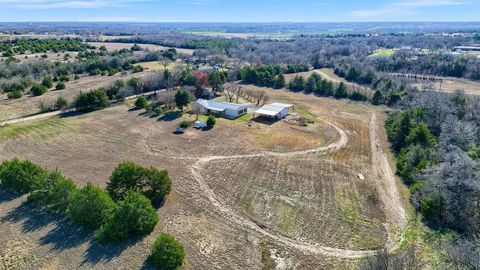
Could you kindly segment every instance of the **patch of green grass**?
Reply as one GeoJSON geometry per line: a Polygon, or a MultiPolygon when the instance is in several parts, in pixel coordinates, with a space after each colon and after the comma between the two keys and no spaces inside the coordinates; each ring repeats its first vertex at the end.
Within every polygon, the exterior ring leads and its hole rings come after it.
{"type": "Polygon", "coordinates": [[[383,48],[381,49],[377,49],[369,56],[374,57],[392,57],[398,49],[389,49],[383,48]]]}
{"type": "Polygon", "coordinates": [[[282,201],[278,201],[275,210],[276,224],[281,230],[290,235],[296,237],[300,236],[302,231],[298,217],[295,213],[297,213],[297,209],[293,206],[282,201]]]}
{"type": "Polygon", "coordinates": [[[359,232],[355,229],[350,236],[349,243],[349,245],[355,247],[355,248],[366,249],[375,249],[379,248],[380,244],[379,240],[376,238],[370,235],[363,234],[359,232]]]}
{"type": "Polygon", "coordinates": [[[8,140],[15,138],[19,136],[25,136],[29,135],[33,138],[40,140],[46,140],[60,133],[71,130],[75,129],[75,125],[68,123],[63,119],[58,116],[46,119],[30,122],[13,124],[0,128],[0,141],[8,140]]]}
{"type": "Polygon", "coordinates": [[[310,112],[306,106],[302,104],[300,104],[295,106],[294,111],[295,112],[299,114],[303,117],[310,123],[314,123],[318,121],[318,120],[317,116],[310,112]]]}

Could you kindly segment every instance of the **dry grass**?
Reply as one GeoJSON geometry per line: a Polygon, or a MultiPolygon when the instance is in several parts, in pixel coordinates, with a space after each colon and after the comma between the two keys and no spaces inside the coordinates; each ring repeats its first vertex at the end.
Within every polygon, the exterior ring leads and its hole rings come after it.
{"type": "Polygon", "coordinates": [[[280,152],[312,148],[328,144],[338,138],[337,132],[323,122],[322,118],[337,123],[347,132],[349,141],[346,147],[337,152],[291,157],[258,157],[213,161],[204,165],[202,172],[209,187],[220,201],[242,216],[273,232],[303,241],[327,246],[366,249],[375,247],[385,241],[384,218],[381,206],[369,196],[375,188],[371,183],[370,143],[368,134],[370,107],[351,103],[276,90],[266,89],[272,101],[289,102],[299,105],[297,113],[310,115],[316,119],[315,124],[301,129],[281,121],[269,125],[253,121],[253,127],[247,127],[247,119],[236,120],[218,119],[216,127],[210,131],[188,130],[184,135],[175,135],[171,132],[184,120],[194,120],[194,116],[172,114],[154,119],[138,111],[129,111],[126,106],[117,106],[93,113],[64,118],[59,117],[0,128],[0,160],[16,157],[26,158],[52,169],[57,168],[80,185],[90,181],[103,187],[115,166],[121,161],[131,160],[140,164],[169,170],[173,181],[173,192],[159,211],[160,221],[152,234],[128,245],[103,246],[91,240],[91,235],[60,219],[46,219],[42,212],[24,205],[25,197],[13,198],[0,192],[0,231],[5,232],[0,237],[0,243],[12,243],[0,249],[0,254],[18,254],[14,262],[20,264],[21,269],[38,268],[67,269],[78,268],[110,269],[141,268],[148,253],[148,247],[161,231],[171,232],[185,246],[187,255],[185,269],[258,269],[270,258],[275,262],[302,269],[344,269],[352,267],[353,261],[305,254],[275,242],[225,218],[209,200],[190,172],[195,157],[259,153],[269,150],[280,152]],[[21,252],[15,252],[18,241],[28,243],[21,252]],[[357,179],[357,172],[366,176],[364,183],[357,179]]]}
{"type": "Polygon", "coordinates": [[[49,105],[54,104],[59,97],[63,97],[67,99],[67,101],[72,102],[77,95],[82,91],[88,91],[102,87],[106,87],[115,81],[121,79],[126,80],[132,77],[141,77],[148,73],[146,72],[123,75],[119,73],[113,76],[86,76],[76,80],[71,79],[70,81],[66,83],[66,90],[51,90],[41,96],[32,96],[27,92],[19,99],[8,99],[6,94],[0,95],[0,122],[33,114],[40,112],[39,105],[42,102],[49,105]]]}
{"type": "MultiPolygon", "coordinates": [[[[435,77],[443,80],[440,87],[440,82],[435,82],[433,85],[435,90],[440,90],[441,86],[441,91],[448,92],[454,92],[458,90],[464,91],[466,94],[475,95],[480,95],[480,82],[465,79],[449,77],[435,77]]],[[[413,83],[413,85],[418,87],[421,89],[425,83],[413,83]]]]}
{"type": "MultiPolygon", "coordinates": [[[[113,51],[123,49],[128,49],[132,47],[135,43],[125,43],[103,42],[88,42],[88,44],[92,45],[98,48],[102,46],[106,47],[108,51],[113,51]]],[[[148,44],[137,44],[144,49],[147,49],[152,51],[165,50],[169,49],[170,47],[148,44]]],[[[193,50],[189,49],[175,48],[179,54],[192,55],[193,55],[193,50]]]]}

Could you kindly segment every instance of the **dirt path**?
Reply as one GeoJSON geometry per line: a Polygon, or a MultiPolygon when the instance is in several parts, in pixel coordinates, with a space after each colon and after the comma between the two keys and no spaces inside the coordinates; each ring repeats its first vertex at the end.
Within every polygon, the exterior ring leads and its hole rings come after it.
{"type": "MultiPolygon", "coordinates": [[[[391,232],[398,228],[401,232],[405,229],[407,222],[407,216],[404,208],[401,199],[398,189],[397,189],[395,176],[391,168],[386,155],[383,151],[381,145],[381,141],[379,137],[378,125],[375,112],[373,113],[370,122],[370,135],[372,158],[372,170],[377,175],[378,183],[377,183],[380,200],[382,201],[387,221],[387,225],[390,225],[389,231],[391,232]]],[[[392,233],[388,233],[387,246],[389,250],[395,250],[398,246],[398,239],[394,239],[392,233]]]]}
{"type": "MultiPolygon", "coordinates": [[[[65,112],[63,112],[59,110],[55,111],[43,113],[40,113],[35,115],[24,117],[8,120],[1,122],[0,123],[0,127],[11,124],[21,123],[24,122],[38,120],[51,117],[53,116],[60,115],[65,112]]],[[[161,90],[152,91],[139,94],[130,96],[124,98],[124,100],[129,100],[134,99],[140,96],[147,96],[166,91],[165,89],[161,89],[161,90]]]]}
{"type": "Polygon", "coordinates": [[[62,114],[62,111],[52,111],[54,112],[50,112],[33,115],[31,116],[14,119],[8,120],[0,123],[0,127],[11,124],[19,123],[29,121],[38,120],[54,116],[62,114]]]}

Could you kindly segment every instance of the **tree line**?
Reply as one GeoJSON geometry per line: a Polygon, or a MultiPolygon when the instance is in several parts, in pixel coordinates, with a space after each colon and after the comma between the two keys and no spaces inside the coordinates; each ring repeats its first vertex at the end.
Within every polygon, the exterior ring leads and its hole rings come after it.
{"type": "MultiPolygon", "coordinates": [[[[16,193],[28,193],[28,201],[58,214],[66,215],[74,222],[82,226],[95,230],[95,238],[103,242],[120,242],[132,237],[145,235],[152,232],[159,219],[154,206],[163,200],[171,192],[171,180],[166,170],[158,170],[154,167],[144,168],[132,162],[124,162],[119,164],[112,173],[105,190],[88,183],[80,188],[75,185],[74,181],[64,176],[58,170],[50,171],[30,161],[16,159],[6,160],[0,164],[0,185],[7,190],[16,193]]],[[[170,235],[162,233],[157,239],[151,249],[149,260],[160,269],[174,269],[182,265],[184,257],[183,247],[170,235]]]]}
{"type": "Polygon", "coordinates": [[[400,104],[405,110],[391,113],[386,124],[388,138],[397,157],[397,173],[409,188],[412,194],[411,201],[426,223],[436,230],[448,229],[457,232],[459,236],[442,246],[441,250],[448,255],[452,263],[466,267],[475,264],[475,256],[465,257],[461,254],[479,254],[478,241],[475,237],[480,231],[480,209],[478,205],[480,198],[480,158],[480,100],[476,97],[467,96],[461,93],[448,94],[435,92],[410,93],[400,104]]]}

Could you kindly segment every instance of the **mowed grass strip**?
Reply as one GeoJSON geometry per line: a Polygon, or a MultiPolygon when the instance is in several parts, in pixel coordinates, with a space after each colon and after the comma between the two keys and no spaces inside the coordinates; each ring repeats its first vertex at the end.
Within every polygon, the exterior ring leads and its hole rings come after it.
{"type": "Polygon", "coordinates": [[[17,138],[21,138],[26,136],[30,136],[33,138],[41,140],[46,140],[50,138],[63,132],[74,130],[76,129],[76,125],[63,119],[59,115],[51,118],[30,122],[20,123],[8,125],[0,128],[0,141],[4,141],[17,138]]]}

